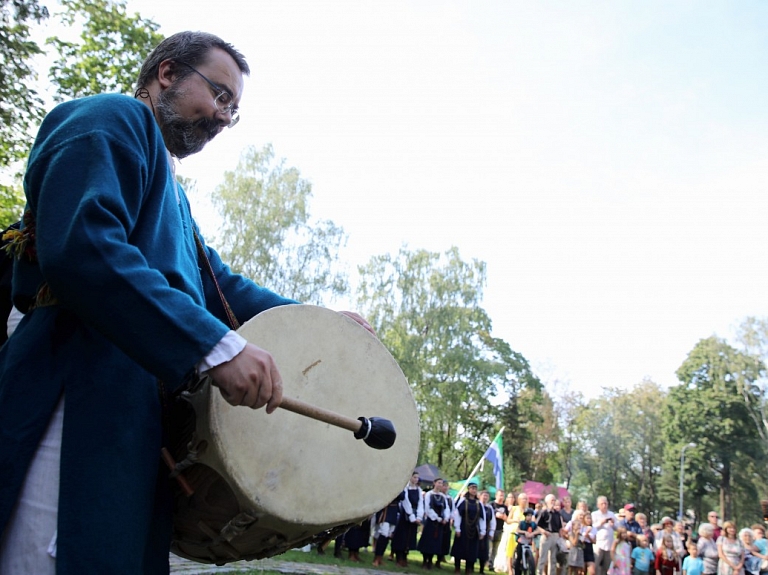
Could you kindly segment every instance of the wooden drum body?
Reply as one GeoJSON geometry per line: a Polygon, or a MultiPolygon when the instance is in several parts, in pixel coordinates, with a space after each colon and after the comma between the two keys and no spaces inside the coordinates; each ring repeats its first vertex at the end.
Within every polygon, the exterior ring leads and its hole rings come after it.
{"type": "Polygon", "coordinates": [[[250,342],[271,352],[283,378],[284,395],[352,417],[382,417],[392,421],[398,437],[389,450],[374,450],[353,437],[352,433],[278,408],[274,413],[229,405],[209,382],[184,395],[190,403],[180,402],[173,420],[180,422],[173,455],[195,493],[188,497],[179,490],[175,495],[173,553],[200,562],[223,564],[231,561],[269,557],[312,541],[318,535],[340,532],[386,506],[406,484],[416,464],[419,445],[419,423],[414,399],[400,368],[379,340],[349,318],[328,309],[305,305],[288,305],[268,310],[243,325],[237,332],[250,342]]]}

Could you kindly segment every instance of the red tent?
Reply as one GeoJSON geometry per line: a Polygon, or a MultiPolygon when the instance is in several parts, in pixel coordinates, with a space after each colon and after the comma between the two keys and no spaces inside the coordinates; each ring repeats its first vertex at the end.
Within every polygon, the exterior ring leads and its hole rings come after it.
{"type": "Polygon", "coordinates": [[[530,503],[534,505],[545,498],[547,494],[554,493],[560,501],[564,496],[572,497],[567,489],[560,487],[556,487],[533,481],[526,481],[523,485],[518,488],[516,492],[524,492],[528,495],[530,503]]]}

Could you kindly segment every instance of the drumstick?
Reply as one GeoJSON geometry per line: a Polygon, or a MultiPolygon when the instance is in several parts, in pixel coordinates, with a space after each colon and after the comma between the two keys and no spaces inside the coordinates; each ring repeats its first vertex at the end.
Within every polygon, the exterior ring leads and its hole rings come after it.
{"type": "Polygon", "coordinates": [[[376,449],[388,449],[394,444],[396,437],[396,432],[391,421],[383,418],[375,417],[368,418],[362,417],[355,419],[309,404],[295,398],[283,397],[281,402],[280,408],[354,432],[355,439],[362,439],[367,445],[376,449]]]}

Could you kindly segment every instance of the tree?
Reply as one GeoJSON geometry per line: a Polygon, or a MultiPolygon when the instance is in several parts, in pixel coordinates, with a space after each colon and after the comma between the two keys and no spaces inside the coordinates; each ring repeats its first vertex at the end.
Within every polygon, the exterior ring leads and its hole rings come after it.
{"type": "Polygon", "coordinates": [[[224,182],[215,189],[211,199],[222,216],[223,223],[219,234],[213,241],[234,270],[281,294],[306,303],[321,304],[325,297],[339,297],[348,291],[346,274],[338,268],[338,254],[346,239],[344,231],[330,220],[310,222],[309,203],[312,194],[310,182],[302,178],[298,168],[285,168],[285,160],[275,161],[272,145],[267,145],[260,151],[251,146],[244,151],[236,170],[224,173],[224,182]]]}
{"type": "MultiPolygon", "coordinates": [[[[62,0],[64,11],[58,14],[61,21],[70,26],[83,26],[79,43],[69,42],[56,37],[49,38],[46,43],[55,47],[60,55],[49,71],[51,80],[58,89],[53,98],[58,102],[68,97],[77,97],[112,91],[131,93],[143,59],[163,37],[156,32],[159,25],[136,14],[128,17],[124,0],[62,0]]],[[[39,23],[49,16],[48,10],[36,0],[0,0],[0,118],[0,167],[15,184],[0,184],[0,223],[3,227],[19,218],[24,202],[19,181],[21,175],[19,162],[28,155],[33,138],[32,133],[45,114],[43,102],[33,85],[37,77],[33,59],[44,51],[30,37],[30,23],[39,23]]]]}
{"type": "MultiPolygon", "coordinates": [[[[451,248],[443,254],[402,248],[397,255],[376,256],[359,268],[360,282],[357,294],[358,305],[400,365],[413,390],[421,420],[420,460],[434,464],[451,477],[466,477],[481,457],[500,426],[499,403],[529,387],[540,386],[524,357],[512,350],[506,342],[491,336],[491,320],[480,305],[485,281],[485,264],[476,260],[464,262],[457,248],[451,248]]],[[[509,441],[505,431],[504,442],[509,441]]]]}
{"type": "Polygon", "coordinates": [[[690,455],[693,463],[690,467],[690,481],[699,495],[713,487],[719,492],[719,502],[722,515],[732,519],[734,473],[746,469],[751,461],[765,459],[765,449],[754,424],[754,410],[758,402],[759,390],[755,384],[766,372],[760,360],[739,351],[715,336],[698,342],[676,373],[681,384],[670,389],[666,405],[663,430],[667,446],[665,452],[666,468],[679,472],[679,459],[682,446],[692,441],[697,444],[690,455]]]}
{"type": "MultiPolygon", "coordinates": [[[[11,177],[18,177],[18,162],[27,155],[32,141],[32,130],[42,118],[44,114],[43,102],[33,86],[37,75],[33,67],[33,58],[43,52],[37,43],[30,39],[30,23],[39,23],[48,17],[48,10],[36,0],[0,0],[0,169],[11,177]]],[[[3,228],[19,217],[20,205],[18,185],[0,184],[0,219],[3,228]]]]}
{"type": "Polygon", "coordinates": [[[50,80],[58,87],[54,98],[58,101],[68,98],[75,98],[105,92],[117,92],[132,94],[143,61],[149,53],[164,37],[158,33],[159,24],[143,18],[137,13],[129,17],[124,0],[61,0],[64,10],[60,15],[62,22],[70,26],[81,24],[80,42],[72,42],[53,37],[46,41],[55,48],[59,56],[50,69],[50,80]]]}
{"type": "MultiPolygon", "coordinates": [[[[746,353],[764,362],[768,361],[768,318],[747,317],[737,329],[737,341],[744,349],[746,353]]],[[[743,394],[744,400],[752,403],[753,408],[750,412],[753,417],[756,428],[764,443],[768,442],[768,404],[766,400],[767,392],[766,386],[768,382],[764,377],[754,382],[758,393],[752,394],[743,394]]]]}
{"type": "Polygon", "coordinates": [[[663,443],[660,432],[661,414],[666,394],[652,381],[646,380],[629,389],[617,388],[605,388],[599,397],[583,404],[578,397],[570,399],[570,409],[560,407],[561,425],[569,431],[561,439],[561,446],[567,439],[570,443],[572,488],[593,501],[599,495],[606,495],[612,504],[616,505],[631,501],[652,516],[658,509],[658,486],[662,463],[663,443]]]}

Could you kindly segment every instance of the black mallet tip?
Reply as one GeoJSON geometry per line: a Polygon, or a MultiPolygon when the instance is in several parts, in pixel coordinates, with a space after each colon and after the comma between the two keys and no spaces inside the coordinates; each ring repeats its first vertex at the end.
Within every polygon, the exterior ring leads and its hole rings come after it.
{"type": "Polygon", "coordinates": [[[396,437],[396,432],[394,426],[390,420],[377,417],[366,418],[362,416],[357,419],[362,422],[360,429],[354,435],[356,439],[362,439],[369,446],[375,449],[388,449],[395,443],[396,437]]]}

